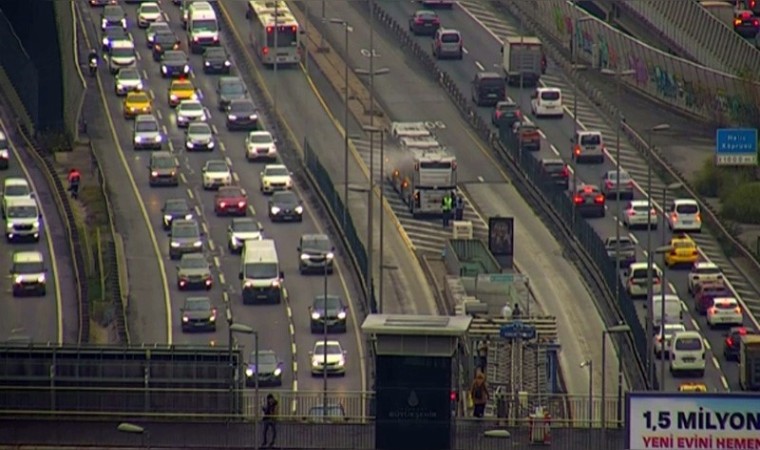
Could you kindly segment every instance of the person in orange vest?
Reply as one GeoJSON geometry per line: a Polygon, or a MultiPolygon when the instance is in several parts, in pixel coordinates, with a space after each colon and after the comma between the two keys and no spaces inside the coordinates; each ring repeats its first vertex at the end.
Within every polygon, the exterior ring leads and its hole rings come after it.
{"type": "Polygon", "coordinates": [[[68,175],[69,191],[71,192],[72,198],[77,199],[78,197],[78,193],[81,176],[80,172],[75,168],[71,168],[68,175]]]}

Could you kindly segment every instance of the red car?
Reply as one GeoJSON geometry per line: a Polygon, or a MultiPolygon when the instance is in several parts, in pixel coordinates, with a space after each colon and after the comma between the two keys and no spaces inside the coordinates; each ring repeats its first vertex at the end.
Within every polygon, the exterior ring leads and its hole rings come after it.
{"type": "Polygon", "coordinates": [[[214,205],[215,212],[217,216],[232,215],[245,216],[248,204],[247,201],[247,196],[242,188],[233,186],[223,186],[216,193],[214,205]]]}
{"type": "Polygon", "coordinates": [[[707,315],[707,310],[713,306],[713,299],[721,297],[730,297],[734,294],[721,282],[717,283],[706,283],[701,285],[695,295],[695,310],[701,315],[707,315]]]}

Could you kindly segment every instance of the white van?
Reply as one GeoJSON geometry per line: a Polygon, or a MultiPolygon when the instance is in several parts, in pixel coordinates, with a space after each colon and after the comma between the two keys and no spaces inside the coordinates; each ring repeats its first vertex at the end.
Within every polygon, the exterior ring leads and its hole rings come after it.
{"type": "Polygon", "coordinates": [[[700,333],[696,331],[684,331],[674,334],[672,339],[670,349],[670,371],[674,376],[679,373],[697,373],[701,378],[704,374],[706,365],[706,351],[702,337],[700,333]]]}
{"type": "MultiPolygon", "coordinates": [[[[644,297],[648,296],[648,263],[644,262],[638,262],[630,265],[626,275],[625,285],[628,293],[631,298],[644,297]]],[[[661,280],[662,272],[657,265],[653,265],[653,272],[652,276],[653,280],[652,295],[659,295],[662,289],[661,280]]]]}
{"type": "Polygon", "coordinates": [[[5,234],[8,242],[12,242],[17,240],[28,239],[38,242],[39,240],[42,227],[41,220],[42,216],[35,198],[17,198],[15,199],[9,199],[5,204],[5,211],[6,227],[5,234]]]}
{"type": "Polygon", "coordinates": [[[681,323],[683,318],[683,310],[680,298],[676,295],[670,294],[665,294],[664,299],[665,312],[664,321],[662,316],[663,296],[661,295],[655,295],[653,299],[650,299],[649,305],[652,309],[651,313],[653,318],[653,323],[654,327],[658,327],[663,323],[681,323]]]}
{"type": "Polygon", "coordinates": [[[586,162],[603,163],[605,159],[603,137],[601,131],[587,131],[579,130],[571,140],[573,146],[572,153],[572,158],[578,163],[586,162]]]}
{"type": "Polygon", "coordinates": [[[244,304],[265,303],[280,303],[282,295],[282,285],[284,278],[284,274],[281,270],[275,241],[270,239],[246,240],[244,245],[239,276],[241,283],[242,296],[244,304]]]}
{"type": "Polygon", "coordinates": [[[534,116],[539,117],[555,117],[562,118],[564,115],[561,89],[557,88],[543,87],[544,88],[539,88],[531,95],[531,110],[534,116]]]}
{"type": "Polygon", "coordinates": [[[188,43],[188,48],[194,53],[198,53],[202,52],[204,47],[213,46],[217,46],[220,44],[219,37],[219,27],[216,14],[210,3],[203,1],[190,4],[188,11],[187,27],[188,43]]]}
{"type": "Polygon", "coordinates": [[[676,199],[670,206],[667,215],[668,226],[671,231],[688,231],[701,232],[702,223],[700,209],[699,205],[696,200],[690,199],[676,199]]]}

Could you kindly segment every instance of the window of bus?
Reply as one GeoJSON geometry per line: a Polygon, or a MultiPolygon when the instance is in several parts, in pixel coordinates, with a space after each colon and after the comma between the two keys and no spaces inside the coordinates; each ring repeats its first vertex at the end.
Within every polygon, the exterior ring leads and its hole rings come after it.
{"type": "MultiPolygon", "coordinates": [[[[284,47],[293,47],[297,46],[298,40],[298,27],[294,25],[286,25],[288,26],[278,25],[278,32],[276,36],[276,41],[277,47],[283,48],[284,47]]],[[[267,27],[267,46],[271,47],[275,47],[275,34],[273,31],[274,27],[272,26],[267,27]]]]}

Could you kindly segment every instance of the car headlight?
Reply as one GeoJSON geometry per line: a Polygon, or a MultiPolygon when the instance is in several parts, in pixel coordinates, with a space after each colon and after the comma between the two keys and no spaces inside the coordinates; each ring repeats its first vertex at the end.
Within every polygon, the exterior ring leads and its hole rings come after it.
{"type": "Polygon", "coordinates": [[[173,102],[174,101],[178,100],[178,97],[174,94],[170,94],[170,98],[173,102]]]}
{"type": "Polygon", "coordinates": [[[247,288],[252,288],[254,285],[255,284],[251,281],[247,281],[244,283],[244,287],[247,288]]]}
{"type": "Polygon", "coordinates": [[[197,241],[193,243],[193,247],[194,247],[198,248],[202,246],[202,241],[198,240],[200,241],[197,241]]]}
{"type": "Polygon", "coordinates": [[[319,367],[321,365],[319,360],[317,359],[313,359],[312,362],[312,366],[315,367],[319,367]]]}
{"type": "Polygon", "coordinates": [[[186,144],[186,147],[191,149],[194,148],[194,144],[190,141],[189,140],[186,144]]]}
{"type": "Polygon", "coordinates": [[[142,136],[135,136],[134,141],[137,143],[139,143],[143,141],[143,140],[142,136]]]}
{"type": "Polygon", "coordinates": [[[282,210],[278,207],[276,206],[274,206],[270,208],[270,212],[273,214],[277,214],[282,210]]]}
{"type": "Polygon", "coordinates": [[[327,259],[332,259],[334,258],[334,254],[331,252],[329,253],[327,253],[326,256],[327,259]]]}
{"type": "Polygon", "coordinates": [[[225,61],[224,64],[224,66],[229,67],[231,66],[231,62],[229,61],[225,61]]]}
{"type": "Polygon", "coordinates": [[[345,363],[345,359],[342,357],[338,360],[337,365],[340,366],[344,366],[345,363]]]}
{"type": "Polygon", "coordinates": [[[189,317],[185,316],[183,316],[182,319],[182,321],[186,323],[189,322],[189,317]]]}
{"type": "Polygon", "coordinates": [[[124,85],[120,83],[117,83],[117,89],[120,90],[124,89],[124,85]]]}
{"type": "Polygon", "coordinates": [[[198,100],[198,95],[195,91],[190,97],[191,100],[198,100]]]}
{"type": "Polygon", "coordinates": [[[278,280],[274,280],[271,282],[271,286],[273,287],[277,287],[280,286],[280,281],[278,280]]]}
{"type": "Polygon", "coordinates": [[[107,24],[107,21],[104,17],[101,21],[102,28],[103,26],[104,28],[107,24]]]}
{"type": "Polygon", "coordinates": [[[321,316],[319,312],[314,312],[311,314],[311,318],[314,320],[316,320],[320,319],[321,316]]]}
{"type": "Polygon", "coordinates": [[[143,90],[144,88],[144,86],[142,82],[138,82],[135,87],[138,90],[143,90]]]}
{"type": "Polygon", "coordinates": [[[11,223],[10,221],[6,223],[6,229],[8,230],[12,230],[13,228],[13,223],[11,223]]]}
{"type": "Polygon", "coordinates": [[[279,368],[276,368],[274,372],[274,376],[278,377],[279,376],[282,374],[282,369],[278,367],[279,368]]]}
{"type": "Polygon", "coordinates": [[[164,215],[164,221],[168,223],[169,222],[172,220],[172,216],[170,215],[164,215]]]}
{"type": "Polygon", "coordinates": [[[288,179],[286,182],[286,186],[291,187],[292,187],[292,180],[288,179]]]}
{"type": "Polygon", "coordinates": [[[35,220],[32,225],[33,225],[33,228],[39,228],[40,224],[40,221],[39,220],[35,220]]]}
{"type": "Polygon", "coordinates": [[[167,67],[162,65],[161,68],[162,73],[166,74],[168,71],[167,67]]]}
{"type": "Polygon", "coordinates": [[[154,138],[155,143],[156,142],[160,142],[162,141],[162,137],[163,136],[159,135],[154,138]]]}
{"type": "Polygon", "coordinates": [[[2,149],[4,150],[0,150],[0,158],[5,159],[9,159],[9,151],[6,149],[2,149]]]}
{"type": "Polygon", "coordinates": [[[257,114],[253,114],[249,116],[249,119],[252,120],[257,120],[258,117],[257,114]]]}
{"type": "Polygon", "coordinates": [[[208,66],[207,67],[211,65],[210,62],[206,61],[204,62],[204,66],[208,66]]]}
{"type": "Polygon", "coordinates": [[[186,73],[189,72],[190,69],[188,65],[184,65],[183,67],[183,71],[186,73]]]}
{"type": "Polygon", "coordinates": [[[105,46],[107,46],[109,43],[109,39],[107,38],[103,38],[102,40],[102,44],[105,46]]]}
{"type": "Polygon", "coordinates": [[[23,276],[19,275],[17,275],[14,280],[15,284],[19,284],[23,282],[23,276]]]}
{"type": "Polygon", "coordinates": [[[228,115],[228,120],[237,120],[237,116],[233,115],[228,115]]]}
{"type": "Polygon", "coordinates": [[[302,214],[303,212],[303,208],[302,206],[298,206],[295,208],[295,212],[299,214],[302,214]]]}
{"type": "Polygon", "coordinates": [[[236,236],[232,235],[230,239],[231,245],[236,246],[240,244],[240,241],[236,236]]]}
{"type": "Polygon", "coordinates": [[[176,242],[172,242],[171,241],[170,246],[174,248],[178,248],[180,247],[180,243],[176,242]]]}
{"type": "Polygon", "coordinates": [[[215,146],[215,142],[212,140],[211,139],[208,143],[208,147],[211,148],[213,148],[215,146]]]}
{"type": "Polygon", "coordinates": [[[346,318],[346,314],[345,311],[340,311],[337,316],[337,318],[342,320],[346,318]]]}
{"type": "Polygon", "coordinates": [[[122,26],[125,27],[127,26],[127,22],[126,18],[122,18],[120,22],[121,22],[122,26]]]}
{"type": "Polygon", "coordinates": [[[300,257],[301,260],[305,261],[310,259],[310,255],[306,254],[302,254],[300,257]]]}
{"type": "Polygon", "coordinates": [[[254,373],[254,371],[250,368],[246,368],[245,373],[247,377],[252,377],[254,373]]]}

